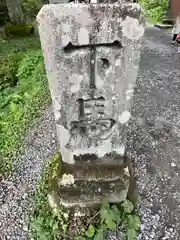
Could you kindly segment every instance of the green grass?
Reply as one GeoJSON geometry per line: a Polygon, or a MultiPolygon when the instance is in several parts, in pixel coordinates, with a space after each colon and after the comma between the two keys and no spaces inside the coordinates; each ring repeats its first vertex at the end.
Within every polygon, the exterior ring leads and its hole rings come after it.
{"type": "Polygon", "coordinates": [[[30,50],[37,50],[41,48],[40,46],[40,42],[38,37],[36,36],[30,36],[32,37],[27,37],[21,38],[23,37],[15,38],[9,38],[5,40],[0,38],[0,59],[4,59],[6,57],[10,54],[11,54],[15,51],[16,53],[17,48],[18,48],[27,52],[30,50]]]}
{"type": "Polygon", "coordinates": [[[66,230],[67,226],[67,220],[65,216],[65,212],[62,206],[58,206],[58,208],[53,212],[48,202],[48,196],[49,190],[51,183],[50,183],[53,179],[57,177],[60,170],[61,157],[59,153],[56,153],[48,162],[48,163],[45,167],[42,177],[37,190],[33,198],[34,205],[34,209],[31,217],[30,218],[30,225],[29,227],[31,231],[32,238],[36,240],[56,240],[61,239],[59,235],[60,226],[61,226],[61,230],[62,232],[66,230]]]}
{"type": "Polygon", "coordinates": [[[169,2],[168,0],[149,0],[151,1],[143,0],[139,0],[137,1],[141,4],[145,11],[148,22],[153,24],[157,23],[161,23],[162,21],[165,17],[167,13],[169,2]]]}
{"type": "Polygon", "coordinates": [[[44,64],[38,37],[27,37],[16,39],[0,40],[0,74],[2,71],[0,82],[2,88],[0,88],[0,174],[6,176],[12,173],[12,156],[14,152],[17,152],[22,142],[28,128],[32,126],[42,110],[44,108],[49,104],[50,98],[44,64]],[[17,84],[12,84],[12,79],[14,80],[15,77],[17,81],[17,84]],[[17,57],[17,53],[18,51],[18,59],[17,57]]]}

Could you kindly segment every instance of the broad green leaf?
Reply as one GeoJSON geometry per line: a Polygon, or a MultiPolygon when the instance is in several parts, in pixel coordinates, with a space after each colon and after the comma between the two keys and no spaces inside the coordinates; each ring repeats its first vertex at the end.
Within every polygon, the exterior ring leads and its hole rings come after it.
{"type": "Polygon", "coordinates": [[[95,240],[104,240],[104,233],[103,229],[102,229],[98,230],[98,231],[95,236],[94,239],[95,240]]]}
{"type": "Polygon", "coordinates": [[[93,225],[89,225],[88,229],[85,233],[86,236],[90,238],[94,236],[95,232],[95,229],[93,225]]]}
{"type": "Polygon", "coordinates": [[[134,206],[133,205],[129,200],[125,200],[121,205],[122,206],[125,213],[130,213],[134,210],[134,206]]]}
{"type": "Polygon", "coordinates": [[[137,233],[136,232],[134,229],[128,229],[127,232],[127,240],[136,240],[137,233]]]}
{"type": "Polygon", "coordinates": [[[110,209],[109,203],[108,202],[104,200],[102,206],[102,208],[110,209]]]}
{"type": "Polygon", "coordinates": [[[118,222],[121,220],[121,216],[120,212],[116,206],[114,204],[111,209],[112,215],[113,215],[113,219],[118,222]]]}
{"type": "Polygon", "coordinates": [[[109,207],[109,209],[103,208],[101,208],[100,212],[101,218],[101,222],[105,222],[107,226],[107,228],[108,228],[112,230],[116,229],[116,225],[113,219],[113,215],[110,209],[109,207]]]}
{"type": "Polygon", "coordinates": [[[110,218],[106,220],[107,228],[111,230],[115,230],[116,228],[116,223],[110,218]]]}
{"type": "Polygon", "coordinates": [[[106,218],[107,220],[107,215],[108,215],[110,211],[110,207],[107,201],[104,201],[100,210],[101,220],[102,223],[106,218]]]}
{"type": "Polygon", "coordinates": [[[102,222],[106,220],[107,219],[109,214],[107,209],[103,207],[102,207],[100,211],[101,220],[102,222]]]}
{"type": "Polygon", "coordinates": [[[139,230],[140,226],[140,220],[139,216],[135,215],[129,215],[128,218],[128,228],[132,229],[139,230]]]}
{"type": "Polygon", "coordinates": [[[102,207],[100,211],[101,219],[101,223],[105,222],[104,223],[106,224],[107,228],[111,230],[115,230],[116,228],[116,223],[120,221],[121,217],[120,219],[120,213],[116,206],[115,205],[110,208],[109,203],[108,205],[104,205],[104,207],[102,207]]]}

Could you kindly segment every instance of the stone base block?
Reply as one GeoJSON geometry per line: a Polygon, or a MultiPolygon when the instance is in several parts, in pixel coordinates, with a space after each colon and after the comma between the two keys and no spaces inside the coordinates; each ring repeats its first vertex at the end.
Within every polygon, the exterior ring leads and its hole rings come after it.
{"type": "Polygon", "coordinates": [[[84,207],[90,206],[101,203],[105,200],[109,202],[120,202],[124,201],[127,197],[130,181],[130,176],[128,168],[123,165],[125,164],[119,165],[116,164],[116,159],[111,159],[111,165],[110,161],[99,164],[93,160],[89,160],[88,163],[84,161],[77,160],[75,164],[71,164],[63,163],[63,169],[60,176],[53,180],[52,185],[51,191],[51,195],[57,205],[61,204],[65,207],[77,207],[75,206],[84,207]]]}
{"type": "Polygon", "coordinates": [[[125,183],[119,179],[117,179],[119,180],[102,182],[98,181],[99,182],[93,181],[81,181],[81,180],[74,182],[76,183],[69,187],[60,187],[58,193],[58,199],[57,199],[59,203],[66,207],[70,207],[77,206],[84,207],[99,204],[104,200],[108,201],[109,202],[121,202],[125,200],[127,196],[129,182],[127,178],[125,183]]]}

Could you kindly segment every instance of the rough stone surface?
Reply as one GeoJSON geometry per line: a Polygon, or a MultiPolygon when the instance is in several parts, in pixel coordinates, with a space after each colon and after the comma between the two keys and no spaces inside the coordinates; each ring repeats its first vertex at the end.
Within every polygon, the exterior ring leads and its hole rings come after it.
{"type": "Polygon", "coordinates": [[[93,161],[89,164],[86,162],[79,161],[75,163],[77,164],[64,164],[64,172],[66,172],[68,174],[73,174],[75,180],[97,180],[95,181],[102,180],[116,180],[124,176],[124,166],[122,163],[122,167],[120,167],[116,165],[108,165],[110,164],[98,165],[95,163],[98,161],[93,161]]]}
{"type": "Polygon", "coordinates": [[[110,202],[117,202],[124,201],[127,197],[129,187],[130,177],[128,169],[123,166],[125,164],[119,165],[111,164],[113,165],[105,164],[97,164],[96,165],[97,161],[92,161],[87,164],[87,161],[76,161],[76,164],[70,164],[64,163],[61,167],[60,176],[52,180],[50,196],[51,195],[58,206],[60,204],[70,208],[75,206],[79,206],[83,208],[89,206],[94,206],[98,204],[101,204],[104,199],[110,202]]]}
{"type": "Polygon", "coordinates": [[[52,192],[52,197],[54,193],[56,204],[58,205],[60,204],[68,208],[70,208],[76,206],[85,207],[90,206],[94,206],[97,204],[101,204],[103,199],[109,202],[120,202],[124,201],[127,197],[128,188],[129,184],[129,179],[126,175],[123,180],[119,179],[115,180],[101,181],[87,181],[83,179],[84,180],[76,180],[75,183],[72,181],[73,184],[69,184],[69,179],[67,179],[68,183],[68,185],[62,185],[65,183],[59,182],[59,191],[52,192]]]}
{"type": "Polygon", "coordinates": [[[43,7],[38,15],[39,29],[52,98],[59,142],[63,161],[74,164],[74,156],[80,156],[86,154],[95,155],[100,158],[110,153],[114,152],[119,155],[124,155],[127,128],[127,124],[131,116],[131,103],[133,92],[138,70],[141,38],[144,32],[143,19],[141,14],[141,10],[138,4],[123,3],[119,4],[90,4],[67,4],[47,5],[43,7]]]}

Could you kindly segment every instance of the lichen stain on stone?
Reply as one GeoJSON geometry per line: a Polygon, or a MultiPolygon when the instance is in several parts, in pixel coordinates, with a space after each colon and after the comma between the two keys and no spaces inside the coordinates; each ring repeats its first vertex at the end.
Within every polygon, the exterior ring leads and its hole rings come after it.
{"type": "Polygon", "coordinates": [[[69,79],[71,84],[70,91],[73,93],[78,92],[80,89],[80,85],[83,79],[83,76],[78,74],[74,74],[69,78],[71,79],[69,79]]]}
{"type": "Polygon", "coordinates": [[[61,36],[61,42],[63,47],[67,45],[71,40],[70,36],[66,34],[65,34],[61,36]]]}
{"type": "Polygon", "coordinates": [[[72,153],[65,148],[67,147],[65,147],[68,142],[70,138],[70,135],[67,129],[64,128],[64,126],[56,124],[58,125],[56,125],[58,138],[59,139],[60,147],[62,158],[63,161],[69,163],[69,164],[73,164],[75,163],[74,158],[72,153]]]}
{"type": "Polygon", "coordinates": [[[77,85],[73,84],[70,89],[71,92],[74,93],[78,92],[80,89],[80,85],[77,85]]]}
{"type": "Polygon", "coordinates": [[[119,119],[118,119],[121,124],[123,124],[127,123],[131,116],[131,115],[129,111],[124,111],[119,117],[119,119]]]}
{"type": "Polygon", "coordinates": [[[47,13],[51,11],[49,8],[49,6],[44,5],[40,10],[36,18],[39,24],[40,23],[42,18],[43,20],[44,22],[44,19],[48,18],[47,17],[47,13]]]}
{"type": "Polygon", "coordinates": [[[127,167],[123,169],[125,170],[124,171],[125,175],[127,175],[129,178],[130,176],[129,168],[127,167]]]}
{"type": "Polygon", "coordinates": [[[115,66],[120,66],[121,64],[121,59],[119,58],[115,60],[115,66]]]}
{"type": "Polygon", "coordinates": [[[60,185],[64,186],[73,185],[75,181],[74,178],[74,176],[70,174],[63,174],[63,175],[60,181],[60,185]]]}
{"type": "Polygon", "coordinates": [[[126,100],[129,100],[133,97],[134,89],[130,89],[126,90],[125,94],[126,96],[126,100]]]}
{"type": "Polygon", "coordinates": [[[121,24],[122,30],[123,35],[129,39],[133,39],[137,40],[141,38],[143,36],[144,32],[144,28],[142,24],[140,24],[138,20],[134,18],[132,18],[128,16],[127,16],[124,21],[123,20],[121,24]]]}
{"type": "Polygon", "coordinates": [[[106,71],[106,76],[111,75],[114,69],[114,66],[112,64],[106,71]]]}
{"type": "MultiPolygon", "coordinates": [[[[80,11],[77,12],[79,13],[75,12],[77,13],[73,13],[76,23],[80,24],[82,26],[89,26],[93,24],[94,22],[94,21],[91,17],[89,12],[87,8],[82,9],[81,7],[80,11]]],[[[74,10],[73,8],[72,10],[74,10]]]]}
{"type": "Polygon", "coordinates": [[[61,105],[56,97],[53,97],[52,99],[54,111],[55,119],[55,121],[58,121],[59,120],[61,116],[61,115],[60,109],[61,111],[61,105]]]}
{"type": "Polygon", "coordinates": [[[75,162],[74,158],[73,153],[66,148],[63,148],[61,151],[62,159],[63,161],[69,164],[74,164],[75,162]]]}
{"type": "Polygon", "coordinates": [[[105,18],[103,23],[102,24],[101,29],[101,33],[102,31],[104,35],[108,35],[110,33],[107,32],[108,26],[109,23],[108,18],[105,18]]]}
{"type": "Polygon", "coordinates": [[[67,23],[63,23],[62,26],[62,32],[67,33],[67,34],[71,32],[71,28],[69,24],[67,23]]]}
{"type": "Polygon", "coordinates": [[[61,117],[61,115],[60,110],[54,110],[55,120],[56,121],[58,121],[61,117]]]}
{"type": "Polygon", "coordinates": [[[88,28],[83,27],[81,28],[80,29],[78,35],[78,40],[80,45],[90,44],[89,43],[89,33],[87,29],[88,28]]]}
{"type": "Polygon", "coordinates": [[[61,125],[57,125],[59,136],[60,134],[59,138],[60,136],[60,147],[63,148],[65,147],[68,142],[70,138],[70,135],[67,129],[65,129],[65,127],[61,125]]]}
{"type": "Polygon", "coordinates": [[[96,86],[99,90],[100,89],[103,87],[104,83],[104,82],[100,76],[98,75],[97,74],[96,82],[96,86]]]}

